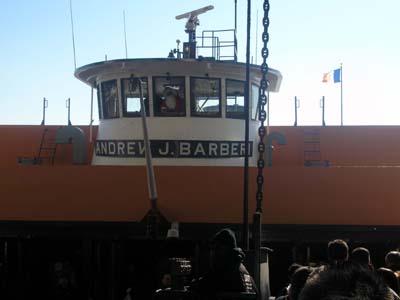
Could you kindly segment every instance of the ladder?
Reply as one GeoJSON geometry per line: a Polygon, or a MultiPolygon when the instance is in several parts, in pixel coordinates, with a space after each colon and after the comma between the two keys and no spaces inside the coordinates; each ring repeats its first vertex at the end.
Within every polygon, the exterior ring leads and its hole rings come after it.
{"type": "Polygon", "coordinates": [[[54,164],[55,155],[56,153],[57,145],[55,142],[55,136],[56,130],[54,129],[52,130],[46,127],[43,131],[40,145],[38,153],[36,160],[37,164],[42,164],[44,160],[45,161],[46,161],[52,165],[54,164]]]}
{"type": "Polygon", "coordinates": [[[304,166],[309,167],[325,167],[329,166],[329,161],[322,160],[320,145],[320,130],[316,128],[309,129],[304,129],[304,166]]]}

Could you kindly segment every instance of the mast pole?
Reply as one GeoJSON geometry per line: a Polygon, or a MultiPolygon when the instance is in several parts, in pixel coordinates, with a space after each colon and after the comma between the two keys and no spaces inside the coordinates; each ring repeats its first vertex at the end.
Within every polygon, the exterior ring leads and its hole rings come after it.
{"type": "Polygon", "coordinates": [[[249,250],[249,225],[248,214],[249,210],[248,199],[248,189],[249,167],[249,114],[250,92],[250,42],[251,8],[251,0],[247,0],[247,33],[246,56],[246,75],[245,98],[244,110],[245,114],[245,153],[244,164],[243,199],[243,247],[245,250],[249,250]]]}
{"type": "Polygon", "coordinates": [[[70,105],[71,101],[69,97],[66,101],[66,103],[68,114],[68,126],[71,126],[72,125],[70,117],[70,105]]]}
{"type": "Polygon", "coordinates": [[[75,71],[77,67],[76,58],[75,40],[74,28],[73,17],[72,3],[72,0],[69,1],[70,7],[70,16],[71,24],[72,40],[73,52],[74,66],[75,71]]]}
{"type": "Polygon", "coordinates": [[[234,18],[234,36],[234,61],[237,62],[237,0],[234,0],[234,18]]]}
{"type": "Polygon", "coordinates": [[[45,125],[46,109],[48,104],[46,103],[48,103],[45,97],[43,99],[43,116],[42,120],[41,125],[45,125]]]}
{"type": "Polygon", "coordinates": [[[142,85],[142,81],[138,77],[139,89],[139,93],[141,109],[141,115],[142,121],[144,142],[145,148],[145,153],[147,173],[148,188],[149,192],[149,196],[151,203],[151,218],[150,220],[151,234],[154,239],[157,235],[157,222],[156,218],[158,210],[157,205],[157,201],[158,197],[153,165],[152,162],[152,157],[150,141],[148,135],[148,131],[146,113],[146,108],[144,103],[142,85]]]}
{"type": "Polygon", "coordinates": [[[126,59],[128,58],[128,54],[127,41],[126,29],[126,25],[125,10],[123,10],[123,15],[124,31],[124,35],[125,49],[125,53],[126,59]]]}
{"type": "Polygon", "coordinates": [[[321,102],[322,114],[322,126],[326,126],[325,119],[325,96],[322,96],[321,102]]]}
{"type": "MultiPolygon", "coordinates": [[[[257,8],[256,19],[256,29],[255,46],[255,63],[256,65],[258,61],[257,56],[258,58],[258,25],[259,21],[258,10],[257,8]]],[[[268,110],[268,114],[269,116],[269,112],[268,110]]]]}
{"type": "Polygon", "coordinates": [[[341,90],[341,126],[343,126],[343,74],[342,76],[343,72],[342,63],[340,65],[340,74],[341,90]]]}

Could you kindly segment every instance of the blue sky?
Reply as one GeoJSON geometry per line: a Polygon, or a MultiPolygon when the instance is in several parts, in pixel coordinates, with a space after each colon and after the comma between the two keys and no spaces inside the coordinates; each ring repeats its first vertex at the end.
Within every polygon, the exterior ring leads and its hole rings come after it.
{"type": "MultiPolygon", "coordinates": [[[[349,125],[368,124],[400,124],[400,100],[397,75],[400,68],[400,22],[397,16],[400,9],[400,0],[271,0],[270,54],[269,65],[281,71],[283,78],[280,94],[271,94],[271,125],[292,125],[294,120],[293,97],[298,96],[300,100],[299,125],[321,124],[319,100],[322,95],[326,96],[326,121],[328,125],[340,124],[340,90],[338,84],[321,84],[322,74],[338,67],[343,62],[344,96],[344,122],[349,125]]],[[[0,87],[3,92],[0,99],[0,124],[39,124],[41,120],[41,102],[43,97],[49,99],[48,124],[66,124],[67,114],[64,100],[71,98],[73,124],[88,124],[90,117],[90,89],[73,76],[74,67],[73,62],[68,0],[0,0],[0,60],[2,68],[0,75],[0,87]]],[[[109,59],[124,58],[124,48],[122,10],[126,11],[129,57],[165,57],[178,39],[185,40],[184,21],[176,21],[174,16],[212,3],[216,9],[201,16],[199,30],[233,28],[233,0],[199,0],[195,1],[133,0],[73,0],[77,61],[78,66],[103,60],[106,53],[109,59]]],[[[238,0],[239,10],[239,58],[244,62],[245,48],[245,23],[246,1],[238,0]]],[[[252,55],[255,56],[255,28],[258,21],[261,36],[262,1],[253,0],[252,33],[252,55]],[[260,20],[255,20],[258,8],[260,20]]]]}

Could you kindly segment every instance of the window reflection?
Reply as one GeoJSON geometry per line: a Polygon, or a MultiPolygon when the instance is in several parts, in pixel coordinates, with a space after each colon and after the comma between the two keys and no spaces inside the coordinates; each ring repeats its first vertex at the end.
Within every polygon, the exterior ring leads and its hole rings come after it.
{"type": "Polygon", "coordinates": [[[220,79],[204,78],[191,78],[191,106],[192,116],[221,117],[221,102],[220,83],[220,79]]]}
{"type": "Polygon", "coordinates": [[[227,101],[226,112],[226,118],[236,118],[245,119],[244,106],[245,97],[244,99],[245,87],[245,82],[236,80],[226,79],[226,97],[227,101]]]}
{"type": "Polygon", "coordinates": [[[98,104],[98,108],[99,120],[103,118],[102,115],[102,110],[100,90],[101,90],[100,85],[101,84],[97,84],[96,87],[97,98],[98,104]]]}
{"type": "Polygon", "coordinates": [[[114,118],[118,118],[119,116],[118,93],[117,84],[117,80],[112,80],[104,82],[101,83],[102,105],[103,118],[106,119],[114,118]]]}
{"type": "Polygon", "coordinates": [[[154,77],[153,80],[154,110],[155,116],[185,116],[185,77],[154,77]]]}
{"type": "MultiPolygon", "coordinates": [[[[125,117],[139,117],[141,114],[141,108],[140,99],[139,86],[140,85],[136,84],[132,86],[130,83],[130,78],[121,79],[123,106],[123,113],[125,117]]],[[[144,102],[146,109],[146,115],[149,116],[148,90],[148,83],[147,78],[143,77],[145,78],[141,78],[142,84],[142,90],[144,102]]]]}

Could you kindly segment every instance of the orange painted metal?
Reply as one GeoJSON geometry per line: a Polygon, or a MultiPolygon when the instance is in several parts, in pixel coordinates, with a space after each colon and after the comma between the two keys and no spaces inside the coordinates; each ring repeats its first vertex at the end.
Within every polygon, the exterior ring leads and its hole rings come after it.
{"type": "MultiPolygon", "coordinates": [[[[319,130],[321,158],[330,162],[332,167],[304,167],[304,133],[305,127],[272,127],[270,131],[278,131],[286,135],[288,145],[276,146],[273,155],[273,167],[264,169],[266,178],[263,223],[274,224],[329,224],[352,225],[399,225],[398,212],[400,208],[400,137],[400,127],[314,127],[319,130]]],[[[55,165],[22,166],[17,164],[17,157],[37,155],[43,128],[39,126],[0,126],[1,145],[0,152],[0,220],[47,221],[140,221],[150,207],[148,199],[145,167],[97,166],[71,166],[71,146],[60,145],[57,151],[55,165]]],[[[242,169],[237,167],[155,167],[159,195],[159,208],[169,221],[200,223],[240,223],[242,218],[242,169]]],[[[250,169],[250,212],[254,212],[255,200],[255,168],[250,169]]],[[[83,126],[85,133],[89,129],[83,126]]]]}

